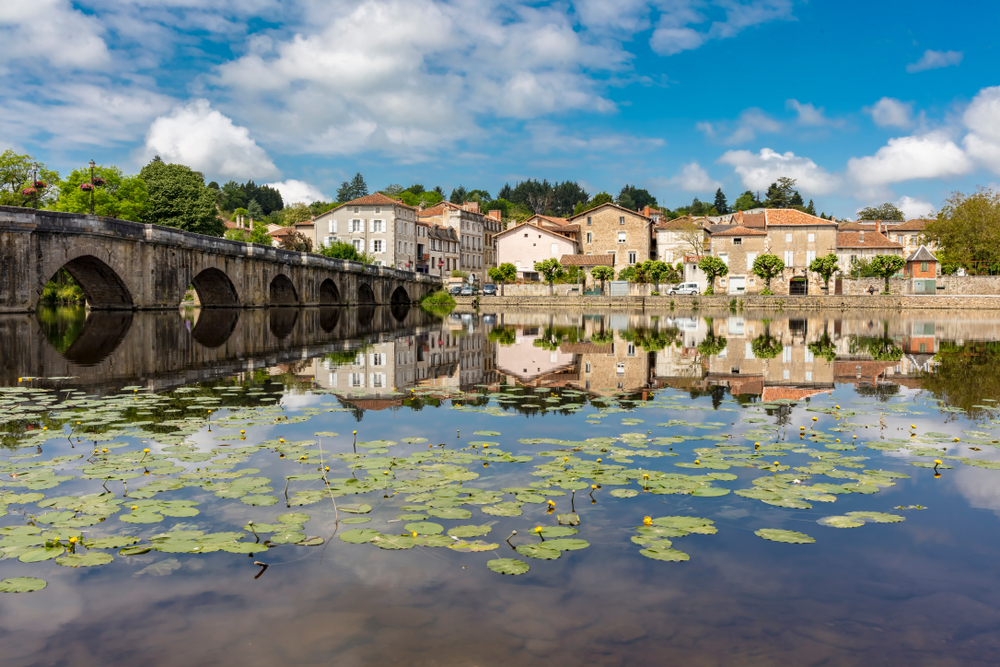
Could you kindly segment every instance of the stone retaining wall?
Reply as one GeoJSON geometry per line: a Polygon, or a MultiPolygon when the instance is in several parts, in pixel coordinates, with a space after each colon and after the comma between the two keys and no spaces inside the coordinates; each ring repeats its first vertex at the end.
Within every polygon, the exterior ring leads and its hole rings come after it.
{"type": "Polygon", "coordinates": [[[841,310],[864,309],[894,310],[927,309],[933,310],[948,309],[1000,310],[1000,296],[894,295],[858,295],[812,296],[751,296],[737,297],[727,295],[656,297],[581,297],[549,296],[455,297],[459,305],[472,305],[474,299],[479,298],[481,307],[549,308],[558,307],[581,308],[630,308],[668,310],[672,307],[688,309],[695,308],[713,309],[728,308],[744,308],[760,310],[841,310]]]}

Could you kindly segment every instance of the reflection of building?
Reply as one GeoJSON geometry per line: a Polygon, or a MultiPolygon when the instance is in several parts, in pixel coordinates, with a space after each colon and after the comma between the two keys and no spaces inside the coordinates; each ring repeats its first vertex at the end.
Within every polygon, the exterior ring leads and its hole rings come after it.
{"type": "Polygon", "coordinates": [[[562,346],[554,350],[545,349],[534,343],[543,340],[538,327],[522,327],[517,329],[514,343],[510,345],[499,345],[496,349],[496,369],[520,384],[532,384],[541,378],[575,367],[575,354],[564,350],[562,346]]]}

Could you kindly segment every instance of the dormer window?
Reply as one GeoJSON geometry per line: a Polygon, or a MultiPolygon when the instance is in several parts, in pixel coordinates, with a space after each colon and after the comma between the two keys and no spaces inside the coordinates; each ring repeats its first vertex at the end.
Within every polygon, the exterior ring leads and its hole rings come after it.
{"type": "Polygon", "coordinates": [[[741,238],[738,237],[733,239],[733,245],[742,245],[742,238],[741,238]]]}

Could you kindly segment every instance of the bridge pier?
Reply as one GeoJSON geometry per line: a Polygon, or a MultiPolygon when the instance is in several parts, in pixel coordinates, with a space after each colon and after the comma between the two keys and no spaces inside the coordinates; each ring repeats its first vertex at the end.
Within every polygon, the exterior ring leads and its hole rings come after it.
{"type": "Polygon", "coordinates": [[[63,267],[85,292],[88,307],[94,310],[156,310],[177,309],[190,286],[194,288],[202,308],[238,308],[367,304],[385,305],[415,302],[444,283],[439,277],[335,259],[191,233],[177,229],[95,216],[0,206],[0,312],[31,312],[37,306],[45,284],[63,267]]]}

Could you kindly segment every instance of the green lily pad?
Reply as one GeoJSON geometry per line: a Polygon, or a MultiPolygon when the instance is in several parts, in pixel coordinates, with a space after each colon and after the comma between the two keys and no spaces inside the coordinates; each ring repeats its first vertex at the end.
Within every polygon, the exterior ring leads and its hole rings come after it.
{"type": "Polygon", "coordinates": [[[345,524],[360,524],[369,523],[372,519],[369,517],[349,517],[340,520],[340,523],[345,524]]]}
{"type": "Polygon", "coordinates": [[[268,506],[276,504],[278,502],[278,498],[274,496],[264,495],[247,495],[240,498],[240,501],[245,504],[252,506],[268,506]]]}
{"type": "MultiPolygon", "coordinates": [[[[32,592],[42,590],[47,587],[47,582],[41,579],[30,577],[17,577],[0,580],[0,593],[21,593],[32,592]]],[[[527,571],[527,565],[524,565],[525,571],[527,571]]]]}
{"type": "Polygon", "coordinates": [[[559,558],[562,552],[558,549],[547,546],[543,543],[534,543],[532,544],[517,545],[516,551],[521,554],[533,558],[551,560],[559,558]]]}
{"type": "Polygon", "coordinates": [[[502,574],[518,575],[526,573],[530,569],[528,564],[517,559],[505,558],[494,559],[487,562],[487,567],[493,571],[502,574]]]}
{"type": "Polygon", "coordinates": [[[633,489],[615,489],[610,492],[610,495],[617,498],[631,498],[639,495],[639,492],[633,489]]]}
{"type": "Polygon", "coordinates": [[[109,537],[99,538],[93,540],[87,541],[86,546],[91,549],[118,548],[124,547],[136,544],[140,541],[138,537],[130,536],[113,536],[109,537]]]}
{"type": "Polygon", "coordinates": [[[20,561],[26,563],[33,563],[53,559],[62,555],[66,550],[61,546],[43,547],[22,553],[19,557],[20,561]]]}
{"type": "Polygon", "coordinates": [[[847,513],[847,516],[857,520],[871,521],[877,523],[895,523],[905,521],[905,517],[898,515],[886,513],[870,511],[853,511],[847,513]]]}
{"type": "Polygon", "coordinates": [[[321,545],[325,543],[325,538],[316,536],[318,537],[311,537],[295,544],[301,546],[317,546],[321,545]]]}
{"type": "Polygon", "coordinates": [[[356,504],[344,505],[338,504],[337,509],[340,511],[356,514],[366,514],[372,512],[372,507],[367,504],[356,504]]]}
{"type": "Polygon", "coordinates": [[[491,531],[491,527],[488,523],[484,525],[468,525],[455,527],[448,530],[447,534],[451,536],[462,538],[474,537],[487,534],[491,531]]]}
{"type": "Polygon", "coordinates": [[[690,559],[689,555],[683,552],[669,548],[669,541],[667,546],[660,546],[654,543],[647,548],[640,550],[640,554],[648,558],[656,560],[676,562],[686,561],[690,559]]]}
{"type": "Polygon", "coordinates": [[[730,493],[730,489],[718,487],[703,487],[694,490],[690,494],[691,496],[702,497],[717,497],[726,495],[730,493]]]}
{"type": "Polygon", "coordinates": [[[69,554],[56,559],[57,564],[68,567],[87,567],[103,565],[113,561],[113,556],[103,552],[89,552],[85,554],[69,554]]]}
{"type": "Polygon", "coordinates": [[[300,525],[305,523],[310,520],[310,515],[299,512],[294,512],[290,513],[286,513],[278,516],[277,521],[286,524],[300,525]]]}
{"type": "Polygon", "coordinates": [[[558,539],[546,540],[545,546],[563,551],[581,550],[590,546],[590,543],[582,539],[568,538],[558,539]]]}
{"type": "Polygon", "coordinates": [[[792,544],[803,544],[814,543],[815,539],[803,533],[794,531],[775,529],[762,529],[755,531],[755,534],[767,540],[792,544]]]}
{"type": "Polygon", "coordinates": [[[496,550],[500,545],[496,543],[489,543],[479,540],[470,542],[464,540],[460,540],[449,545],[449,548],[456,551],[467,552],[480,552],[496,550]]]}
{"type": "Polygon", "coordinates": [[[432,535],[441,533],[444,529],[443,525],[431,522],[416,522],[412,523],[409,523],[404,526],[406,530],[412,533],[416,533],[426,535],[432,535]]]}
{"type": "Polygon", "coordinates": [[[472,514],[470,511],[459,508],[440,508],[432,507],[427,510],[427,514],[434,517],[444,519],[462,519],[462,520],[471,518],[472,514]]]}
{"type": "Polygon", "coordinates": [[[379,531],[372,529],[351,529],[340,534],[339,539],[348,543],[357,544],[368,543],[380,535],[379,531]]]}
{"type": "Polygon", "coordinates": [[[578,534],[578,529],[568,526],[544,526],[540,534],[544,537],[549,538],[563,537],[578,534]]]}
{"type": "Polygon", "coordinates": [[[830,516],[819,519],[817,523],[825,526],[837,528],[854,528],[864,525],[864,521],[856,520],[848,516],[830,516]]]}

